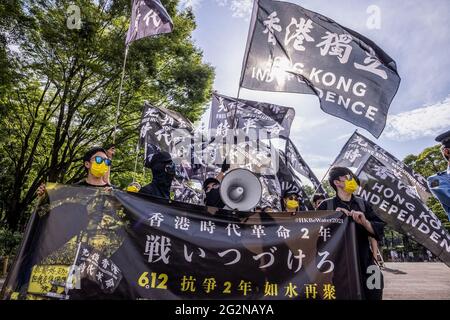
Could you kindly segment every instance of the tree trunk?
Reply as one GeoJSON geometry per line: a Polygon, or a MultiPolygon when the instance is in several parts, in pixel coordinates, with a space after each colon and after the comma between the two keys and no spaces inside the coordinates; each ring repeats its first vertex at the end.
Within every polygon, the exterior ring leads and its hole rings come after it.
{"type": "Polygon", "coordinates": [[[9,256],[5,256],[3,260],[3,264],[2,273],[3,277],[5,277],[7,273],[8,270],[9,256]]]}

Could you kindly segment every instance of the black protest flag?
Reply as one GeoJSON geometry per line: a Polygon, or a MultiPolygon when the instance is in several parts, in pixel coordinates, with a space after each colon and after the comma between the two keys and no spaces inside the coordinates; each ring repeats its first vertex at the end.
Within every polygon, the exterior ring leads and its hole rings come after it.
{"type": "Polygon", "coordinates": [[[286,162],[288,166],[310,180],[314,187],[317,192],[321,193],[327,196],[327,192],[323,188],[319,180],[300,154],[293,142],[289,139],[287,139],[285,149],[286,162]]]}
{"type": "Polygon", "coordinates": [[[139,39],[160,34],[173,32],[173,23],[171,18],[164,7],[159,0],[133,0],[132,5],[132,12],[130,25],[126,39],[126,45],[128,45],[132,42],[139,39]]]}
{"type": "Polygon", "coordinates": [[[192,185],[199,180],[199,170],[201,167],[197,166],[197,162],[190,158],[192,155],[193,143],[195,131],[191,122],[187,119],[177,112],[161,107],[155,107],[146,102],[144,106],[140,127],[140,142],[144,147],[145,160],[144,164],[147,168],[151,160],[154,155],[159,152],[164,151],[171,153],[173,161],[176,163],[176,181],[172,185],[172,190],[177,201],[199,204],[202,202],[202,192],[197,188],[193,188],[192,185]]]}
{"type": "Polygon", "coordinates": [[[309,198],[304,188],[303,184],[301,180],[298,176],[285,152],[279,150],[279,164],[277,174],[277,179],[279,183],[281,192],[280,195],[283,195],[285,191],[291,191],[296,192],[299,196],[303,204],[306,204],[307,207],[310,207],[310,203],[309,198]]]}
{"type": "Polygon", "coordinates": [[[358,193],[360,196],[371,204],[376,214],[391,227],[397,231],[407,235],[425,247],[450,267],[450,235],[439,219],[424,203],[418,195],[413,185],[405,183],[399,179],[396,171],[391,167],[386,166],[374,156],[369,156],[368,158],[357,174],[361,182],[361,187],[358,193]]]}
{"type": "Polygon", "coordinates": [[[172,157],[181,157],[188,152],[187,148],[190,144],[192,135],[194,131],[192,123],[187,119],[177,112],[161,107],[156,107],[147,102],[146,102],[144,106],[140,127],[140,138],[141,144],[144,144],[146,149],[146,162],[149,162],[155,151],[166,151],[172,153],[176,150],[179,154],[173,154],[172,157]]]}
{"type": "Polygon", "coordinates": [[[357,170],[367,161],[370,156],[374,157],[390,170],[395,173],[399,180],[408,185],[413,186],[417,194],[424,203],[425,203],[431,195],[426,179],[421,175],[413,170],[401,161],[372,141],[357,132],[354,132],[347,142],[334,162],[332,166],[340,166],[353,168],[357,170]]]}
{"type": "Polygon", "coordinates": [[[331,19],[291,3],[268,0],[260,0],[255,2],[243,65],[240,86],[252,90],[314,94],[319,97],[321,109],[325,112],[350,122],[371,132],[374,136],[379,137],[385,126],[389,107],[399,87],[400,79],[396,69],[395,61],[372,41],[357,33],[336,23],[331,19]]]}
{"type": "Polygon", "coordinates": [[[213,93],[210,120],[210,129],[216,129],[218,133],[225,132],[227,128],[234,129],[238,129],[243,130],[247,136],[252,129],[258,130],[262,129],[266,130],[269,134],[278,136],[289,137],[291,126],[295,116],[295,112],[293,108],[267,103],[246,100],[228,97],[217,93],[213,93]]]}

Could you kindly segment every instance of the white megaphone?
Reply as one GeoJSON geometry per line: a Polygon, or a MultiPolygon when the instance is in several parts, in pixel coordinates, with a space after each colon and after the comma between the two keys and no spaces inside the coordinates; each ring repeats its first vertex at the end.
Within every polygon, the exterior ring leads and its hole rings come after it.
{"type": "Polygon", "coordinates": [[[226,206],[225,209],[244,211],[249,211],[255,207],[260,202],[262,195],[262,186],[257,176],[247,169],[242,169],[238,168],[232,170],[226,174],[221,183],[220,190],[220,195],[223,202],[226,206]]]}

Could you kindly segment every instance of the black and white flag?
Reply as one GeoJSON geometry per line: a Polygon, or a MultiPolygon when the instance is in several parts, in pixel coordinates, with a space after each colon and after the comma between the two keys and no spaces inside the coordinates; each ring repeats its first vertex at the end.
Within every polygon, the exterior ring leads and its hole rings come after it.
{"type": "Polygon", "coordinates": [[[385,126],[389,107],[398,89],[400,81],[395,61],[373,42],[354,31],[340,25],[331,19],[291,3],[268,0],[257,0],[252,15],[251,26],[241,76],[240,86],[252,90],[314,94],[319,97],[321,109],[325,112],[350,122],[371,132],[375,137],[379,137],[385,126]]]}
{"type": "Polygon", "coordinates": [[[386,223],[397,231],[407,235],[428,249],[450,267],[450,236],[440,220],[436,216],[424,203],[417,194],[414,186],[404,182],[398,178],[397,173],[392,167],[387,167],[383,163],[373,156],[369,156],[365,163],[361,168],[357,174],[361,182],[361,187],[359,191],[359,196],[369,202],[372,206],[376,214],[386,223]]]}
{"type": "Polygon", "coordinates": [[[288,167],[292,170],[294,170],[303,176],[309,179],[313,185],[314,189],[318,192],[327,195],[326,191],[321,187],[321,183],[316,176],[307,163],[306,163],[294,144],[289,138],[286,141],[285,151],[286,163],[288,167]]]}
{"type": "Polygon", "coordinates": [[[401,161],[385,150],[373,142],[357,132],[355,132],[349,139],[343,148],[333,164],[333,166],[340,166],[353,168],[356,171],[364,165],[371,155],[374,157],[395,174],[397,178],[405,184],[413,186],[415,191],[424,204],[431,195],[426,179],[421,175],[415,172],[401,161]]]}
{"type": "Polygon", "coordinates": [[[189,152],[186,147],[190,145],[194,129],[192,123],[177,112],[161,107],[155,107],[146,102],[145,104],[140,127],[140,140],[146,149],[146,161],[149,162],[155,151],[166,151],[172,153],[172,158],[181,158],[189,152]]]}
{"type": "Polygon", "coordinates": [[[244,134],[248,135],[254,131],[265,129],[269,135],[278,136],[289,137],[291,125],[295,117],[295,112],[293,108],[266,103],[239,99],[228,97],[217,93],[213,93],[210,120],[210,129],[216,129],[216,135],[223,137],[228,134],[228,130],[233,129],[243,130],[244,134]]]}
{"type": "Polygon", "coordinates": [[[139,39],[160,34],[169,33],[173,31],[173,23],[171,18],[164,7],[159,0],[133,0],[132,5],[132,12],[130,24],[125,43],[128,45],[132,42],[139,39]]]}

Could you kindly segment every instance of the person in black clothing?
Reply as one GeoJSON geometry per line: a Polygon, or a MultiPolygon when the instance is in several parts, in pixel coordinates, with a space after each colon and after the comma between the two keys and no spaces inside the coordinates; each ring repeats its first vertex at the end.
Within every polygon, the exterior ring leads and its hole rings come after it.
{"type": "Polygon", "coordinates": [[[369,203],[358,197],[352,194],[358,189],[358,179],[349,168],[341,167],[335,167],[330,170],[329,177],[329,183],[336,192],[336,196],[325,200],[321,203],[317,210],[334,210],[343,212],[354,220],[356,229],[356,238],[359,254],[359,265],[361,277],[361,283],[363,290],[363,298],[370,300],[382,300],[383,277],[380,270],[381,280],[381,288],[369,289],[367,285],[367,280],[373,273],[368,272],[368,267],[376,265],[375,261],[370,249],[369,237],[374,238],[380,242],[383,236],[385,223],[377,217],[369,203]]]}
{"type": "Polygon", "coordinates": [[[153,155],[153,156],[149,162],[144,165],[152,170],[153,179],[151,183],[143,187],[139,191],[140,193],[147,194],[161,198],[170,199],[170,190],[172,182],[176,174],[176,167],[169,152],[162,151],[153,155]]]}
{"type": "Polygon", "coordinates": [[[221,168],[221,172],[217,176],[213,178],[208,178],[204,181],[203,185],[203,189],[205,193],[205,197],[204,202],[205,206],[214,207],[222,209],[226,206],[225,205],[222,200],[220,194],[220,185],[222,180],[225,175],[226,171],[230,170],[230,165],[224,161],[221,168]]]}

